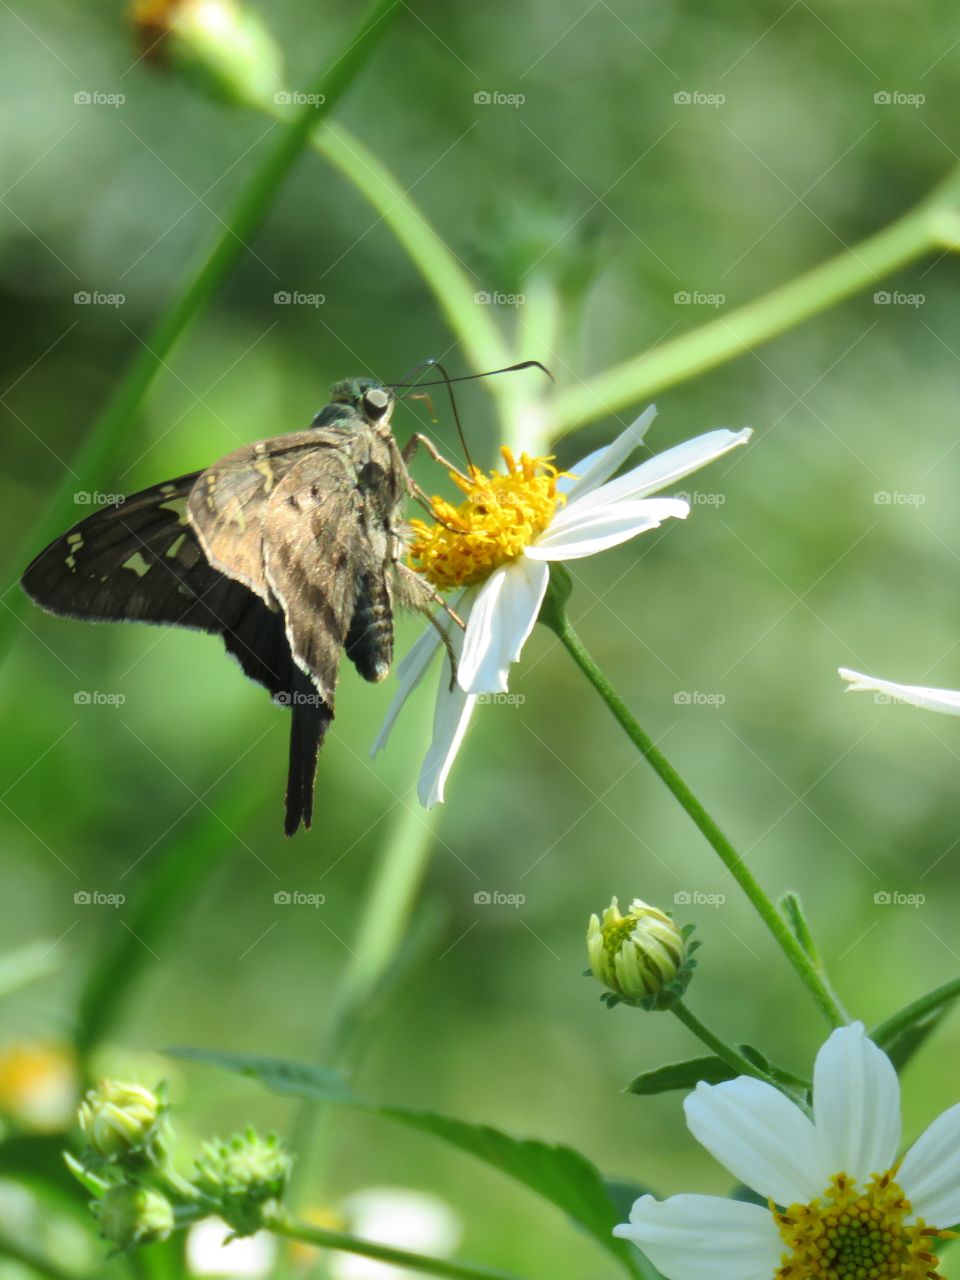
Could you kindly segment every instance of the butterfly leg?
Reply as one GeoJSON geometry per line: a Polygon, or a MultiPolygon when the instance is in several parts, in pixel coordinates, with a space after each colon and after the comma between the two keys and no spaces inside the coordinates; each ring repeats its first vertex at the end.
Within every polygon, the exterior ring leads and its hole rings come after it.
{"type": "Polygon", "coordinates": [[[457,658],[447,629],[436,615],[434,606],[439,606],[457,626],[465,630],[465,622],[449,605],[445,599],[421,576],[400,560],[395,565],[399,581],[399,594],[404,605],[423,615],[437,632],[445,648],[451,667],[450,689],[455,688],[458,665],[457,658]]]}
{"type": "Polygon", "coordinates": [[[421,433],[415,433],[407,442],[403,448],[402,455],[405,465],[409,465],[421,445],[432,459],[467,483],[471,483],[471,477],[463,473],[458,467],[443,456],[432,442],[429,437],[421,433]]]}

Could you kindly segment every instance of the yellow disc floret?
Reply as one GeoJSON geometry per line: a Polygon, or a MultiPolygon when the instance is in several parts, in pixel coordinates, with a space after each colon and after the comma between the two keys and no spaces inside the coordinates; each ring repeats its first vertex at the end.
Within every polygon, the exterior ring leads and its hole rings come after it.
{"type": "Polygon", "coordinates": [[[823,1197],[805,1205],[796,1203],[782,1212],[770,1206],[786,1249],[775,1280],[942,1280],[937,1258],[930,1247],[934,1240],[953,1234],[926,1227],[922,1220],[906,1221],[912,1216],[911,1205],[895,1180],[896,1168],[883,1174],[874,1174],[866,1188],[861,1190],[845,1173],[834,1176],[823,1197]]]}
{"type": "Polygon", "coordinates": [[[436,525],[419,520],[410,521],[413,538],[409,551],[409,564],[440,589],[468,586],[482,581],[501,565],[516,559],[548,527],[558,506],[566,500],[557,490],[558,473],[550,457],[531,457],[524,453],[517,460],[509,448],[503,447],[501,452],[507,471],[484,473],[472,465],[466,475],[451,471],[451,477],[467,498],[458,506],[436,496],[430,500],[436,525]]]}

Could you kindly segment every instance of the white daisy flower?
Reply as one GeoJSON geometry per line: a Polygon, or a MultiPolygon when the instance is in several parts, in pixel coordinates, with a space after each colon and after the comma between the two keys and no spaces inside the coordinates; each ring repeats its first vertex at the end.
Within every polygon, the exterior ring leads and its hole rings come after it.
{"type": "MultiPolygon", "coordinates": [[[[548,583],[550,562],[585,558],[657,527],[667,518],[686,518],[690,504],[681,498],[655,498],[650,496],[750,439],[751,431],[715,430],[680,444],[611,479],[641,442],[657,411],[651,406],[611,444],[579,461],[571,474],[559,474],[548,458],[515,457],[507,447],[501,450],[507,472],[452,474],[467,499],[459,507],[434,498],[435,526],[414,520],[411,558],[416,567],[440,590],[462,589],[452,606],[466,622],[465,632],[455,627],[450,638],[458,663],[458,684],[451,690],[447,666],[441,673],[431,744],[419,778],[419,799],[428,808],[443,800],[445,783],[479,695],[505,693],[510,665],[517,661],[537,619],[548,583]]],[[[423,677],[442,641],[432,627],[417,641],[397,670],[400,686],[373,751],[384,745],[402,704],[423,677]]]]}
{"type": "Polygon", "coordinates": [[[953,715],[960,715],[960,692],[950,690],[900,684],[876,678],[845,668],[838,668],[839,675],[850,684],[846,692],[863,691],[879,693],[914,706],[953,715]]]}
{"type": "Polygon", "coordinates": [[[684,1103],[692,1135],[739,1180],[768,1201],[769,1207],[703,1195],[678,1195],[660,1203],[649,1194],[635,1201],[629,1223],[615,1228],[615,1234],[634,1242],[669,1280],[852,1280],[862,1277],[938,1280],[937,1258],[930,1246],[960,1219],[960,1104],[940,1114],[900,1161],[897,1156],[901,1136],[900,1083],[890,1059],[868,1039],[861,1023],[834,1030],[818,1053],[814,1070],[812,1119],[774,1086],[745,1076],[713,1087],[702,1082],[684,1103]]]}

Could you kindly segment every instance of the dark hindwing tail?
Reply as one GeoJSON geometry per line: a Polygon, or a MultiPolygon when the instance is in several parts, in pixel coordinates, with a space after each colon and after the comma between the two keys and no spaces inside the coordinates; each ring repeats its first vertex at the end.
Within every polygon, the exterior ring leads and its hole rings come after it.
{"type": "Polygon", "coordinates": [[[319,696],[313,682],[297,668],[291,684],[291,725],[288,782],[286,796],[285,833],[288,837],[294,835],[301,824],[308,830],[312,823],[314,788],[319,753],[328,727],[333,718],[333,711],[319,696]]]}

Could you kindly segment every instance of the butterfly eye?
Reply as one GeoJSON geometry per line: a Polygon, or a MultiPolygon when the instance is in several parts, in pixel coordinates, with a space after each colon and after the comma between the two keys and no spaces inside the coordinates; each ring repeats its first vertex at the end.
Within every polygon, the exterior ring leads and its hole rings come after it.
{"type": "Polygon", "coordinates": [[[390,398],[388,392],[382,388],[372,388],[365,392],[363,398],[363,407],[368,416],[373,419],[377,419],[383,416],[387,409],[390,402],[390,398]]]}

